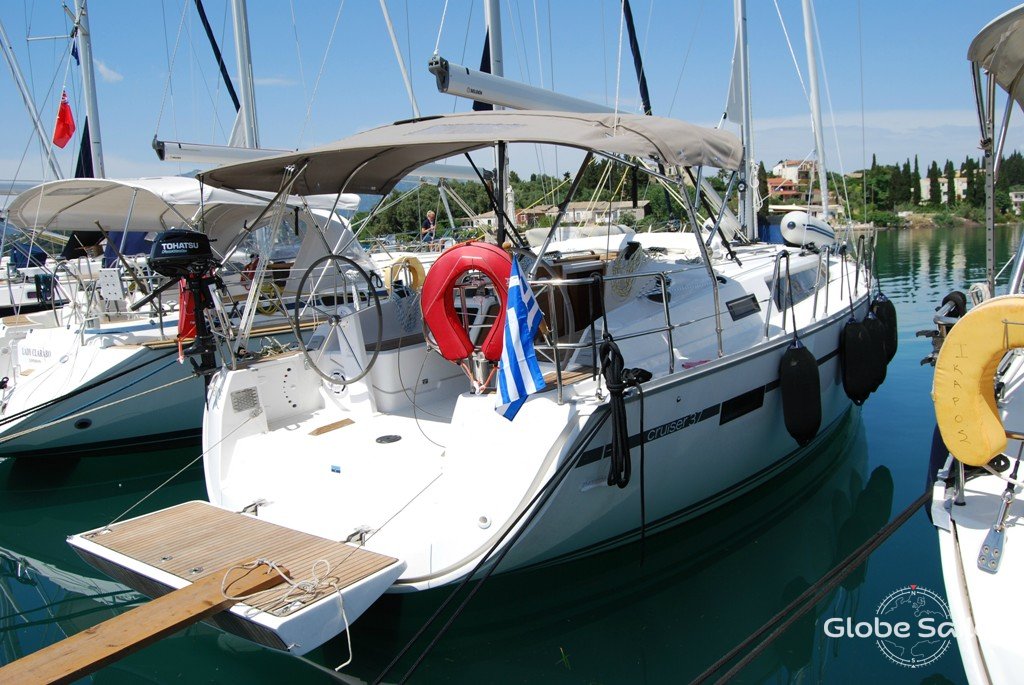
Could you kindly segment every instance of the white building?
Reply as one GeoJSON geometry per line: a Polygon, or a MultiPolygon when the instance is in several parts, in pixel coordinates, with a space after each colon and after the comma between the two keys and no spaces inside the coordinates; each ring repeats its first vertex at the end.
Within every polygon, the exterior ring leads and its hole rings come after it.
{"type": "MultiPolygon", "coordinates": [[[[967,181],[966,177],[957,172],[954,178],[954,188],[957,199],[962,200],[966,198],[967,188],[967,181]]],[[[921,203],[925,204],[929,203],[931,198],[930,179],[926,177],[920,179],[921,199],[921,203]]],[[[947,204],[947,178],[943,175],[939,177],[940,193],[940,204],[947,204]]]]}
{"type": "MultiPolygon", "coordinates": [[[[638,200],[635,209],[632,201],[570,202],[562,220],[567,223],[604,224],[622,222],[630,217],[634,220],[639,220],[645,217],[649,210],[650,200],[638,200]]],[[[475,228],[492,227],[497,224],[494,210],[471,217],[475,228]]],[[[541,209],[535,208],[531,210],[518,210],[516,216],[517,224],[521,226],[535,224],[534,217],[541,209]]],[[[551,205],[542,212],[553,219],[558,213],[558,205],[551,205]]]]}
{"type": "Polygon", "coordinates": [[[1015,214],[1020,215],[1022,214],[1022,206],[1024,206],[1024,190],[1011,190],[1009,194],[1013,210],[1015,214]]]}
{"type": "Polygon", "coordinates": [[[776,177],[780,177],[791,181],[799,187],[806,189],[817,173],[817,163],[813,160],[783,160],[772,168],[772,175],[776,177]]]}

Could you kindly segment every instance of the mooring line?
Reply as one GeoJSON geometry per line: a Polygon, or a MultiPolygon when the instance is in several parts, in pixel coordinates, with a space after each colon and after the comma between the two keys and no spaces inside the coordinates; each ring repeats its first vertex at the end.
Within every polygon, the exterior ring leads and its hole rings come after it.
{"type": "Polygon", "coordinates": [[[224,441],[249,423],[256,416],[250,415],[247,419],[193,459],[175,473],[120,514],[104,526],[104,530],[108,530],[112,526],[150,497],[185,471],[205,456],[208,452],[222,444],[224,441]]]}
{"type": "Polygon", "coordinates": [[[101,379],[75,389],[63,395],[51,399],[8,416],[0,417],[0,427],[36,412],[49,407],[61,401],[71,398],[129,374],[157,361],[164,359],[172,354],[176,353],[175,349],[151,359],[124,370],[112,376],[101,379]]]}
{"type": "Polygon", "coordinates": [[[167,388],[186,381],[191,380],[197,376],[190,375],[138,393],[127,397],[112,401],[99,407],[87,408],[45,423],[13,434],[0,437],[0,445],[27,435],[82,416],[109,408],[167,388]]]}
{"type": "Polygon", "coordinates": [[[809,611],[830,593],[918,510],[931,500],[932,495],[929,490],[915,500],[895,518],[874,534],[860,546],[742,642],[720,658],[691,681],[690,685],[698,685],[707,681],[738,655],[749,648],[763,635],[771,631],[764,640],[752,648],[746,655],[721,677],[715,681],[716,685],[728,682],[755,659],[797,620],[809,611]]]}
{"type": "Polygon", "coordinates": [[[488,561],[491,556],[511,533],[511,539],[498,554],[478,582],[459,604],[399,681],[404,684],[409,679],[436,645],[498,566],[511,548],[530,525],[533,519],[543,508],[579,459],[583,452],[579,450],[574,457],[563,462],[552,476],[540,489],[489,549],[483,555],[477,563],[385,668],[372,682],[376,685],[382,682],[384,678],[413,647],[428,629],[455,598],[461,592],[488,561]]]}

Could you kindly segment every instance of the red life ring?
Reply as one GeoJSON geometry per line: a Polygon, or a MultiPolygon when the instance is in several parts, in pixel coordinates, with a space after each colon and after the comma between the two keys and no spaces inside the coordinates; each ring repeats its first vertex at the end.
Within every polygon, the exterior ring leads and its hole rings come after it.
{"type": "Polygon", "coordinates": [[[472,241],[458,244],[442,253],[426,273],[421,293],[421,306],[424,319],[438,346],[443,357],[454,362],[469,358],[475,349],[455,308],[453,289],[456,280],[468,271],[475,270],[481,272],[490,278],[500,298],[500,310],[497,318],[481,345],[481,351],[488,360],[495,362],[500,360],[503,347],[507,287],[511,269],[511,258],[504,250],[492,244],[472,241]]]}

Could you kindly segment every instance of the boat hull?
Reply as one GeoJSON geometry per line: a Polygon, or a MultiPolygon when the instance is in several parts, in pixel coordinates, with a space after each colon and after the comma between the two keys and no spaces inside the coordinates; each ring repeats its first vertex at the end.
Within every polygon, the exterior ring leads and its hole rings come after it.
{"type": "MultiPolygon", "coordinates": [[[[843,388],[838,345],[840,333],[849,315],[848,311],[830,317],[804,331],[800,338],[818,359],[823,426],[816,439],[803,448],[785,431],[779,382],[779,366],[789,340],[776,340],[735,356],[659,380],[643,390],[643,470],[646,528],[651,532],[677,524],[724,505],[784,471],[819,449],[852,406],[843,388]]],[[[625,489],[608,485],[610,429],[607,410],[594,412],[576,438],[567,442],[541,482],[553,478],[558,464],[575,463],[552,496],[538,511],[527,511],[525,529],[500,564],[501,571],[558,562],[573,557],[597,553],[636,539],[641,530],[640,398],[634,395],[627,404],[633,476],[625,489]]],[[[463,578],[494,544],[491,540],[466,564],[424,577],[403,577],[396,584],[395,591],[421,590],[463,578]]],[[[862,297],[856,307],[858,318],[866,313],[867,299],[862,297]]]]}

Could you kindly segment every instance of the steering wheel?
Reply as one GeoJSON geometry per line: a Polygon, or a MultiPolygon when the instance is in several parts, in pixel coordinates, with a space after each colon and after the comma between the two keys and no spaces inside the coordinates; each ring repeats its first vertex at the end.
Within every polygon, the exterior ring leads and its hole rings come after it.
{"type": "MultiPolygon", "coordinates": [[[[379,297],[371,275],[352,259],[342,255],[330,254],[322,257],[313,262],[302,275],[296,294],[292,320],[294,333],[307,363],[324,380],[333,385],[345,385],[362,379],[370,370],[378,358],[382,346],[383,330],[383,314],[379,297]],[[376,310],[376,340],[371,357],[357,374],[347,378],[325,372],[321,367],[328,344],[332,337],[340,349],[350,344],[340,327],[354,316],[354,325],[360,325],[359,313],[371,306],[376,310]],[[314,322],[324,321],[329,324],[328,331],[318,349],[310,351],[301,339],[301,326],[303,317],[311,311],[314,322]],[[345,313],[338,313],[339,305],[352,304],[354,308],[345,313]]],[[[359,355],[352,350],[354,358],[359,359],[359,355]]]]}

